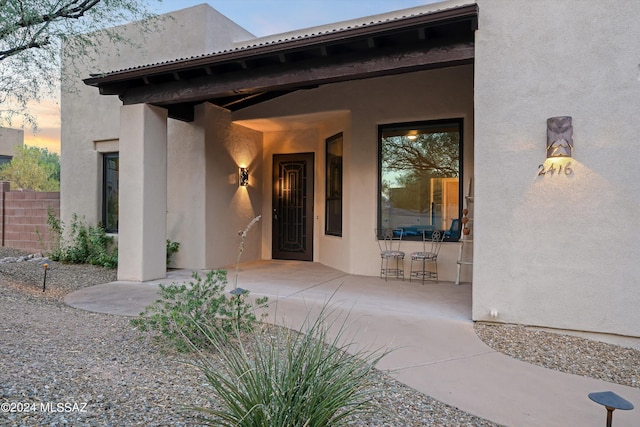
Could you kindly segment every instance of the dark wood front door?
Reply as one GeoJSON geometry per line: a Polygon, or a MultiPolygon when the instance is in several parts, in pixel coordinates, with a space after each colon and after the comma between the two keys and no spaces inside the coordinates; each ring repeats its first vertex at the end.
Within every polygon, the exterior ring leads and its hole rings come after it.
{"type": "Polygon", "coordinates": [[[272,259],[279,259],[313,261],[313,201],[314,153],[299,153],[297,154],[277,154],[273,156],[273,196],[272,259]]]}

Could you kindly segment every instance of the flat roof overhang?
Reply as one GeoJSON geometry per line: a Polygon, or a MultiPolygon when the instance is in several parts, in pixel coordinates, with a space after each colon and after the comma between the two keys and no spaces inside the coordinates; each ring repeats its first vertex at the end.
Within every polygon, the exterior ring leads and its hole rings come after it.
{"type": "Polygon", "coordinates": [[[102,95],[118,95],[124,105],[146,103],[167,108],[170,117],[187,121],[193,120],[193,107],[206,101],[229,110],[234,111],[295,91],[312,88],[327,84],[474,63],[474,34],[477,27],[478,5],[472,4],[464,6],[367,24],[357,27],[340,29],[205,55],[96,75],[84,80],[85,84],[98,87],[102,95]]]}

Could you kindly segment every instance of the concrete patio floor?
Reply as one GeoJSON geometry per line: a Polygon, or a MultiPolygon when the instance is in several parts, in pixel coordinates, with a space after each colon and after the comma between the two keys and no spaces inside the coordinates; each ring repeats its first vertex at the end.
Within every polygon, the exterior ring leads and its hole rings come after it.
{"type": "MultiPolygon", "coordinates": [[[[393,280],[385,281],[375,277],[349,275],[317,263],[286,261],[257,261],[240,265],[238,286],[251,291],[251,296],[269,296],[269,314],[266,320],[298,329],[310,312],[316,312],[328,302],[331,308],[348,314],[348,330],[360,346],[368,348],[384,347],[395,349],[377,365],[403,383],[438,400],[473,414],[506,426],[564,426],[599,427],[605,425],[606,410],[586,397],[590,392],[613,391],[633,403],[636,409],[629,411],[614,411],[613,424],[617,427],[636,427],[640,425],[640,389],[558,372],[521,362],[497,352],[487,346],[476,336],[471,319],[471,284],[457,286],[450,282],[426,283],[393,280]]],[[[82,289],[67,296],[65,302],[71,306],[91,311],[131,316],[135,316],[157,298],[158,284],[189,280],[191,271],[177,270],[169,272],[167,279],[141,283],[115,282],[82,289]]],[[[230,287],[234,280],[235,270],[232,266],[229,270],[230,287]]]]}

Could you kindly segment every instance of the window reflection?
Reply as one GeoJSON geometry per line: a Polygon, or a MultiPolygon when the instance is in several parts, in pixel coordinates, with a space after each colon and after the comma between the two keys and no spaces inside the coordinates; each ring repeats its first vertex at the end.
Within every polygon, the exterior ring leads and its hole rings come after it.
{"type": "Polygon", "coordinates": [[[379,132],[380,167],[379,182],[379,224],[381,228],[402,228],[408,238],[421,238],[423,231],[449,230],[454,220],[460,218],[460,193],[462,138],[462,119],[388,125],[381,126],[379,132]]]}

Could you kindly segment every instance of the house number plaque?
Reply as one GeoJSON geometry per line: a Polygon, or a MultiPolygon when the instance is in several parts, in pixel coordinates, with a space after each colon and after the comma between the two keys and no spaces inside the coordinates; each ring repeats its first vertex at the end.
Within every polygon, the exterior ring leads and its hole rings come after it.
{"type": "Polygon", "coordinates": [[[543,176],[548,174],[552,176],[556,173],[559,175],[563,174],[565,175],[569,175],[573,174],[573,169],[571,166],[571,162],[566,162],[568,163],[564,164],[557,165],[552,163],[547,167],[543,164],[538,165],[538,176],[543,176]]]}

